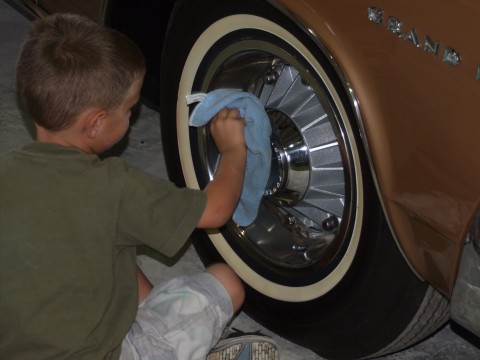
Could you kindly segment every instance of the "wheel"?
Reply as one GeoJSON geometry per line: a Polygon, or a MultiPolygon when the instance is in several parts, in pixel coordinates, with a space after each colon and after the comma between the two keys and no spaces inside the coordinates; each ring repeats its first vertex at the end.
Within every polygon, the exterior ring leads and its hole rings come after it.
{"type": "Polygon", "coordinates": [[[254,93],[265,106],[272,126],[272,169],[256,220],[249,227],[241,227],[231,221],[219,232],[195,232],[194,246],[205,264],[221,260],[227,262],[246,283],[247,295],[245,310],[255,319],[273,331],[328,358],[361,358],[393,352],[416,342],[437,329],[446,319],[446,300],[412,273],[399,251],[390,233],[372,181],[359,133],[345,89],[323,50],[292,22],[263,1],[248,0],[224,2],[220,0],[194,0],[181,3],[167,36],[161,75],[161,102],[162,132],[169,175],[179,185],[202,189],[212,176],[218,155],[207,128],[188,128],[189,109],[185,102],[185,95],[222,88],[235,88],[254,93]]]}

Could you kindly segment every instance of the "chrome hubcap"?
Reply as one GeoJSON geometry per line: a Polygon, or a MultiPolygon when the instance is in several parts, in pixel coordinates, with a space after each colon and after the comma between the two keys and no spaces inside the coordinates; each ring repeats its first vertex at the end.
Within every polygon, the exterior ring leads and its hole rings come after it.
{"type": "MultiPolygon", "coordinates": [[[[206,87],[209,91],[221,87],[240,88],[255,94],[265,106],[272,126],[272,161],[271,172],[257,218],[253,224],[243,229],[232,222],[228,227],[243,245],[251,248],[263,258],[272,263],[288,268],[301,268],[316,263],[325,265],[334,257],[343,242],[339,236],[345,217],[351,210],[345,199],[350,193],[347,149],[336,115],[335,106],[319,85],[312,87],[316,80],[292,59],[285,60],[273,55],[273,51],[240,51],[228,49],[218,58],[211,78],[206,78],[206,87]]],[[[214,172],[216,156],[210,137],[199,130],[199,139],[204,152],[205,165],[210,175],[214,172]]]]}

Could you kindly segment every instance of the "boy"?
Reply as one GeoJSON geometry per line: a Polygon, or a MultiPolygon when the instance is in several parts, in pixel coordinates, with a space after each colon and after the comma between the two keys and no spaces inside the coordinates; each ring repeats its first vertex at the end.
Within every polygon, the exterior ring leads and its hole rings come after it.
{"type": "MultiPolygon", "coordinates": [[[[122,35],[79,16],[63,14],[50,16],[34,22],[19,57],[17,75],[20,97],[36,126],[36,141],[0,158],[0,354],[7,359],[203,359],[219,339],[226,324],[243,303],[244,291],[241,281],[226,264],[211,265],[204,273],[176,278],[153,288],[136,265],[135,246],[145,244],[168,256],[174,255],[184,244],[194,228],[215,228],[223,225],[232,215],[242,188],[246,157],[243,120],[236,109],[220,111],[212,120],[210,129],[222,158],[214,178],[203,191],[176,188],[168,182],[153,178],[113,157],[102,161],[97,156],[118,142],[128,130],[131,108],[138,102],[144,74],[144,60],[135,45],[122,35]]],[[[276,352],[270,340],[256,337],[255,342],[276,352]]],[[[214,350],[208,358],[222,357],[221,350],[214,350]]]]}

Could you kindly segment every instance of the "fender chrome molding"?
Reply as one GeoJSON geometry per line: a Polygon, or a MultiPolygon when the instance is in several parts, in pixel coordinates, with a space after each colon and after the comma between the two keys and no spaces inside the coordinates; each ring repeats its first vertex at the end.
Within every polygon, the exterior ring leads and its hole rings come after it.
{"type": "Polygon", "coordinates": [[[360,132],[361,141],[364,147],[367,159],[376,191],[382,207],[388,226],[400,252],[413,273],[421,280],[425,280],[412,265],[410,261],[404,252],[397,237],[386,209],[386,205],[379,187],[378,178],[376,171],[373,165],[373,158],[366,134],[364,122],[360,109],[360,102],[351,84],[346,75],[341,69],[331,52],[327,49],[314,30],[308,27],[293,13],[277,0],[264,0],[287,17],[312,40],[328,60],[344,89],[350,103],[353,115],[360,132]]]}

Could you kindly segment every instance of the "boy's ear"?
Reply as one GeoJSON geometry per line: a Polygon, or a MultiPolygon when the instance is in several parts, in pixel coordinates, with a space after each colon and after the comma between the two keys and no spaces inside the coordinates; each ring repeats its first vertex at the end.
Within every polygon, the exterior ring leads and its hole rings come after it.
{"type": "Polygon", "coordinates": [[[107,110],[100,108],[96,108],[88,110],[84,114],[84,126],[85,132],[88,138],[95,139],[104,122],[108,114],[107,110]]]}

